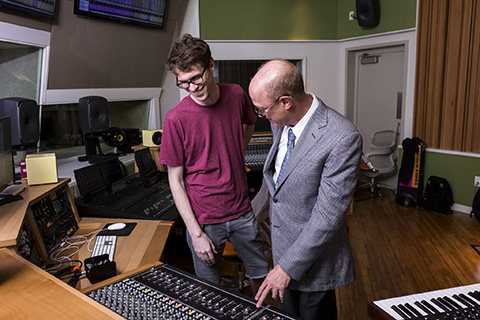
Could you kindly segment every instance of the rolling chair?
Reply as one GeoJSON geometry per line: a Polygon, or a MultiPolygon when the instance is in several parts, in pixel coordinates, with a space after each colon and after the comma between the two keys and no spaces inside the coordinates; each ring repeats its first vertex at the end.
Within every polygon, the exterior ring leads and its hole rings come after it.
{"type": "MultiPolygon", "coordinates": [[[[270,230],[270,226],[268,221],[269,211],[269,191],[264,180],[258,192],[252,200],[252,209],[257,221],[259,228],[259,232],[262,238],[265,242],[270,252],[271,245],[270,230]]],[[[243,263],[234,249],[232,244],[227,240],[223,253],[223,259],[231,262],[237,264],[237,274],[235,279],[230,280],[223,277],[224,282],[230,283],[230,288],[240,291],[244,290],[244,279],[245,281],[243,263]]]]}
{"type": "Polygon", "coordinates": [[[372,135],[370,146],[371,150],[365,154],[362,154],[363,161],[367,164],[370,170],[362,170],[361,173],[370,179],[370,182],[364,184],[358,187],[357,189],[365,188],[366,187],[370,188],[371,193],[377,193],[380,199],[383,199],[383,195],[379,188],[385,188],[396,192],[395,188],[388,185],[376,182],[376,178],[384,177],[397,172],[397,163],[396,150],[399,125],[398,125],[396,130],[383,130],[375,132],[372,135]]]}

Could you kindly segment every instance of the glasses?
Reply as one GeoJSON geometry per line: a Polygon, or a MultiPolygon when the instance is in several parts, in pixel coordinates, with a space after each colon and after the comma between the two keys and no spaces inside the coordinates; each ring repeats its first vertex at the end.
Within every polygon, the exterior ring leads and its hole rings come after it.
{"type": "Polygon", "coordinates": [[[199,85],[202,83],[203,83],[204,79],[203,78],[208,66],[204,68],[201,74],[193,77],[189,80],[185,81],[178,81],[178,76],[176,79],[176,86],[183,89],[188,89],[190,85],[190,84],[199,85]]]}
{"type": "Polygon", "coordinates": [[[271,104],[264,108],[259,108],[255,106],[255,111],[258,116],[263,116],[264,114],[267,110],[278,102],[279,102],[281,98],[285,96],[290,96],[288,95],[284,95],[280,96],[271,103],[271,104]]]}

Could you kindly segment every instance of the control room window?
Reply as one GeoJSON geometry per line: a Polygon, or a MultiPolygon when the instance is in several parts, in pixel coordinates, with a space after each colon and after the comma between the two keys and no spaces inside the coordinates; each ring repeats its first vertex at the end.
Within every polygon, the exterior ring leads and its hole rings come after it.
{"type": "MultiPolygon", "coordinates": [[[[41,115],[41,124],[40,147],[40,152],[55,152],[59,158],[85,154],[84,139],[80,126],[78,114],[78,103],[65,104],[43,105],[41,115]]],[[[138,101],[119,101],[109,102],[109,113],[110,127],[115,127],[123,129],[130,128],[139,129],[140,132],[148,127],[149,107],[149,100],[140,100],[138,101]]],[[[113,148],[105,144],[100,137],[101,148],[103,152],[111,151],[113,148]]]]}
{"type": "Polygon", "coordinates": [[[17,97],[27,98],[38,101],[40,89],[40,81],[42,53],[42,49],[37,47],[1,41],[0,42],[0,98],[17,97]]]}
{"type": "MultiPolygon", "coordinates": [[[[215,60],[215,66],[216,66],[214,75],[217,82],[224,83],[235,83],[240,85],[248,95],[248,88],[250,81],[262,64],[269,60],[215,60]]],[[[255,127],[255,132],[267,132],[271,131],[270,122],[264,117],[258,118],[255,127]]],[[[292,63],[302,72],[302,60],[288,60],[292,63]]]]}

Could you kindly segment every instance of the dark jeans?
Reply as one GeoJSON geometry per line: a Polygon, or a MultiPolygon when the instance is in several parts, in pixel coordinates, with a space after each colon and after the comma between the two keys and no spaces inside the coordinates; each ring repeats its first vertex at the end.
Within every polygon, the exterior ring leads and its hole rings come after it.
{"type": "Polygon", "coordinates": [[[337,313],[335,291],[333,290],[328,291],[308,292],[286,289],[284,299],[284,303],[279,304],[282,310],[299,317],[303,320],[337,320],[337,313]]]}

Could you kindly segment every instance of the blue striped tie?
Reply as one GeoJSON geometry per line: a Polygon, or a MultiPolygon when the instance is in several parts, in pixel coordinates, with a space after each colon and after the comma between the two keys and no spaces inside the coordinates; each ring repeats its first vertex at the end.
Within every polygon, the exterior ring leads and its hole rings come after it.
{"type": "Polygon", "coordinates": [[[287,150],[285,156],[281,165],[280,171],[277,177],[277,180],[275,184],[275,188],[277,188],[280,180],[280,178],[283,172],[291,152],[295,145],[295,140],[296,138],[291,128],[290,130],[289,128],[288,135],[287,150]]]}

